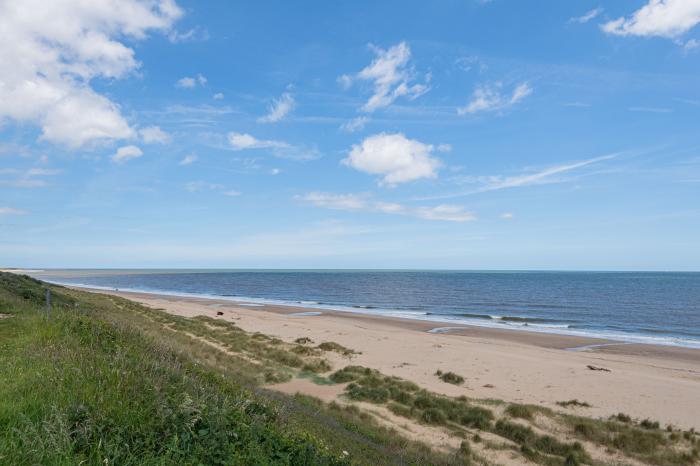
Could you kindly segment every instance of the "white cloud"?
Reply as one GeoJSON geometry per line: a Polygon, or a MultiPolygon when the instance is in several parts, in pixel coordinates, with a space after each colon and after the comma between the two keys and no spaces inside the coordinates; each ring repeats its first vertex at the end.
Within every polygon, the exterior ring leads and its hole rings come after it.
{"type": "Polygon", "coordinates": [[[197,155],[193,154],[189,154],[184,157],[178,164],[182,166],[190,165],[191,164],[198,160],[198,159],[197,155]]]}
{"type": "Polygon", "coordinates": [[[628,110],[634,112],[659,113],[671,113],[673,110],[669,108],[657,107],[648,107],[638,106],[628,107],[628,110]]]}
{"type": "Polygon", "coordinates": [[[188,30],[184,32],[180,32],[175,30],[171,31],[168,35],[168,40],[173,43],[189,42],[198,41],[204,41],[209,39],[209,34],[207,30],[198,26],[188,30]]]}
{"type": "Polygon", "coordinates": [[[505,95],[500,92],[502,86],[499,82],[494,85],[489,85],[477,87],[473,94],[471,101],[466,105],[457,109],[458,115],[473,114],[480,112],[487,112],[501,110],[514,105],[521,101],[532,93],[532,89],[527,82],[517,85],[510,96],[505,95]]]}
{"type": "Polygon", "coordinates": [[[295,199],[309,203],[315,206],[329,209],[351,211],[365,211],[408,216],[431,220],[458,222],[470,221],[476,219],[472,213],[465,210],[463,206],[449,205],[425,206],[413,207],[402,204],[376,201],[371,200],[368,195],[348,194],[337,194],[318,192],[311,192],[304,195],[295,197],[295,199]]]}
{"type": "Polygon", "coordinates": [[[49,185],[49,183],[42,178],[49,176],[54,176],[63,172],[59,169],[39,168],[33,168],[22,170],[10,168],[5,169],[0,169],[0,175],[15,175],[8,179],[0,180],[0,185],[24,188],[41,188],[49,185]]]}
{"type": "Polygon", "coordinates": [[[290,144],[283,141],[273,140],[264,140],[258,139],[247,133],[230,132],[227,136],[228,148],[235,151],[259,149],[271,149],[271,152],[275,157],[298,161],[305,161],[317,159],[321,156],[316,147],[299,146],[290,144]]]}
{"type": "Polygon", "coordinates": [[[677,37],[685,33],[697,25],[700,21],[700,2],[696,0],[649,0],[648,3],[628,17],[622,17],[606,23],[601,26],[606,33],[624,36],[655,36],[671,38],[677,37]]]}
{"type": "Polygon", "coordinates": [[[213,97],[214,100],[223,100],[225,96],[224,95],[224,94],[219,92],[219,93],[214,94],[213,97]]]}
{"type": "Polygon", "coordinates": [[[139,130],[139,134],[143,142],[147,144],[157,143],[162,144],[167,144],[170,140],[170,135],[157,126],[150,126],[139,130]]]}
{"type": "Polygon", "coordinates": [[[269,108],[268,114],[262,117],[258,118],[258,122],[265,123],[272,123],[280,121],[294,109],[295,105],[295,101],[293,97],[289,92],[284,92],[279,99],[275,99],[269,108]]]}
{"type": "Polygon", "coordinates": [[[261,149],[268,148],[282,148],[289,147],[289,145],[281,141],[269,140],[260,140],[247,133],[230,132],[227,136],[230,147],[234,150],[261,149]]]}
{"type": "Polygon", "coordinates": [[[574,17],[569,20],[569,22],[576,22],[581,24],[585,24],[599,16],[603,12],[603,8],[594,8],[583,15],[578,17],[574,17]]]}
{"type": "Polygon", "coordinates": [[[404,96],[410,99],[414,99],[429,91],[428,80],[426,76],[426,83],[413,83],[415,73],[413,68],[409,64],[411,56],[411,50],[404,41],[386,50],[370,45],[376,56],[372,63],[353,76],[343,75],[338,78],[339,83],[346,89],[350,87],[355,80],[370,81],[375,89],[373,94],[361,109],[366,112],[371,112],[389,106],[399,97],[404,96]]]}
{"type": "Polygon", "coordinates": [[[515,218],[513,214],[509,212],[506,212],[502,214],[501,213],[500,217],[507,220],[515,218]]]}
{"type": "Polygon", "coordinates": [[[467,212],[462,206],[444,204],[433,207],[423,207],[416,209],[416,216],[423,219],[457,222],[461,222],[475,220],[476,218],[471,212],[467,212]]]}
{"type": "Polygon", "coordinates": [[[123,163],[129,160],[141,157],[143,154],[142,150],[138,147],[133,145],[127,145],[129,146],[124,146],[117,149],[116,153],[112,155],[111,160],[116,163],[123,163]]]}
{"type": "Polygon", "coordinates": [[[441,164],[439,159],[432,157],[433,146],[419,141],[407,138],[401,133],[391,134],[382,133],[365,138],[360,145],[353,145],[348,157],[342,160],[343,164],[364,172],[377,175],[384,175],[380,184],[389,186],[424,178],[436,178],[437,170],[441,164]]]}
{"type": "Polygon", "coordinates": [[[192,193],[201,191],[205,189],[212,190],[222,190],[226,188],[223,185],[215,183],[210,183],[202,181],[193,181],[185,184],[185,188],[187,191],[192,193]]]}
{"type": "Polygon", "coordinates": [[[473,184],[477,186],[474,189],[456,193],[421,197],[415,199],[426,200],[430,200],[454,198],[486,192],[504,189],[564,182],[567,179],[556,176],[591,165],[619,157],[622,153],[614,153],[577,162],[561,164],[544,169],[533,173],[511,176],[466,176],[454,179],[454,181],[464,184],[473,184]]]}
{"type": "Polygon", "coordinates": [[[599,162],[616,158],[619,154],[611,154],[593,158],[578,162],[554,166],[532,174],[504,177],[493,177],[488,184],[479,190],[482,191],[491,191],[501,189],[541,184],[551,182],[552,176],[580,168],[599,162]]]}
{"type": "Polygon", "coordinates": [[[340,127],[341,130],[345,132],[352,133],[363,129],[369,120],[370,119],[364,116],[360,116],[342,124],[340,127]]]}
{"type": "Polygon", "coordinates": [[[223,195],[230,197],[236,197],[241,195],[242,193],[236,190],[228,189],[223,185],[221,184],[202,181],[193,181],[185,184],[184,187],[188,192],[193,193],[199,192],[205,190],[213,191],[221,193],[223,195]]]}
{"type": "Polygon", "coordinates": [[[77,0],[47,1],[41,0],[24,0],[20,2],[0,1],[0,30],[4,39],[0,52],[0,121],[5,118],[39,125],[42,130],[41,138],[50,142],[76,147],[101,139],[124,139],[133,136],[133,131],[115,103],[91,89],[90,84],[94,78],[120,79],[134,71],[139,65],[132,50],[122,40],[144,40],[150,30],[167,30],[183,13],[173,0],[144,1],[140,0],[96,0],[88,2],[77,0]]]}
{"type": "Polygon", "coordinates": [[[270,170],[270,174],[273,175],[277,175],[281,173],[281,169],[277,168],[273,168],[270,170]]]}
{"type": "Polygon", "coordinates": [[[28,213],[26,211],[14,208],[6,207],[0,207],[0,215],[24,215],[28,213]]]}
{"type": "Polygon", "coordinates": [[[196,86],[196,82],[194,78],[190,77],[184,77],[180,79],[179,79],[176,84],[177,87],[186,88],[193,88],[196,86]]]}
{"type": "Polygon", "coordinates": [[[688,52],[699,47],[700,47],[700,42],[696,39],[691,39],[684,42],[679,43],[683,47],[684,51],[688,52]]]}
{"type": "Polygon", "coordinates": [[[200,74],[199,74],[194,77],[184,77],[180,79],[176,82],[176,86],[181,88],[190,89],[194,88],[198,85],[203,86],[207,84],[207,78],[200,74]]]}

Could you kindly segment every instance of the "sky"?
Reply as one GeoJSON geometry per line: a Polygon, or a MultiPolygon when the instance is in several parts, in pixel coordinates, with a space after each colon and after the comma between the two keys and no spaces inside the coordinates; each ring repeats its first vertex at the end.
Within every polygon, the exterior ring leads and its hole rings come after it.
{"type": "Polygon", "coordinates": [[[700,270],[700,0],[550,0],[324,1],[52,0],[0,1],[0,172],[0,267],[130,267],[638,270],[700,270]]]}

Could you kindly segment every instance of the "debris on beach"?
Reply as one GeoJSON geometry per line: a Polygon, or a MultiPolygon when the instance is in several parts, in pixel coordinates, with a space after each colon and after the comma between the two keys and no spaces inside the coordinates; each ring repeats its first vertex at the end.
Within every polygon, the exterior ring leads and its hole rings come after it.
{"type": "Polygon", "coordinates": [[[587,365],[588,370],[597,371],[611,372],[611,370],[603,367],[600,367],[592,365],[587,365]]]}

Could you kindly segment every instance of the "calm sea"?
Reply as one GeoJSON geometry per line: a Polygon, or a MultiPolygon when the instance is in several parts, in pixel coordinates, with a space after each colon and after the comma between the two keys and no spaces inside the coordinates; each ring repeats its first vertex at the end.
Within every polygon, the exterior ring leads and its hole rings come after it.
{"type": "Polygon", "coordinates": [[[310,271],[254,270],[209,271],[201,270],[54,270],[34,275],[57,283],[220,298],[257,303],[272,303],[353,312],[378,314],[433,321],[439,326],[464,324],[603,337],[624,341],[700,347],[700,273],[555,272],[389,271],[360,271],[326,270],[310,271]]]}

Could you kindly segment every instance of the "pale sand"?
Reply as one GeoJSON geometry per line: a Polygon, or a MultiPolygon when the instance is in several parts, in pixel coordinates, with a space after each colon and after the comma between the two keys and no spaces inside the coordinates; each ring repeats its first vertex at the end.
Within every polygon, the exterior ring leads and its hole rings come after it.
{"type": "MultiPolygon", "coordinates": [[[[613,343],[603,340],[528,332],[464,326],[457,332],[438,334],[426,332],[442,324],[411,320],[321,310],[321,315],[294,315],[310,309],[271,305],[247,307],[224,300],[176,297],[138,293],[92,290],[124,297],[175,314],[188,317],[203,315],[230,321],[247,331],[264,333],[290,342],[299,337],[309,337],[315,342],[334,341],[362,353],[349,359],[338,355],[328,357],[336,369],[348,364],[361,365],[410,380],[429,390],[452,396],[464,395],[475,398],[493,398],[514,402],[538,404],[562,411],[605,417],[622,411],[640,419],[648,418],[683,428],[700,428],[700,350],[637,344],[603,346],[581,351],[572,351],[566,348],[613,343]],[[455,372],[466,377],[463,387],[446,384],[433,375],[437,369],[455,372]],[[555,403],[572,399],[589,402],[592,408],[563,409],[555,403]],[[609,369],[609,372],[589,370],[588,365],[609,369]],[[217,311],[223,312],[223,316],[217,317],[217,311]]],[[[338,387],[318,386],[302,379],[275,387],[286,392],[302,391],[327,400],[335,398],[340,392],[338,387]]]]}

